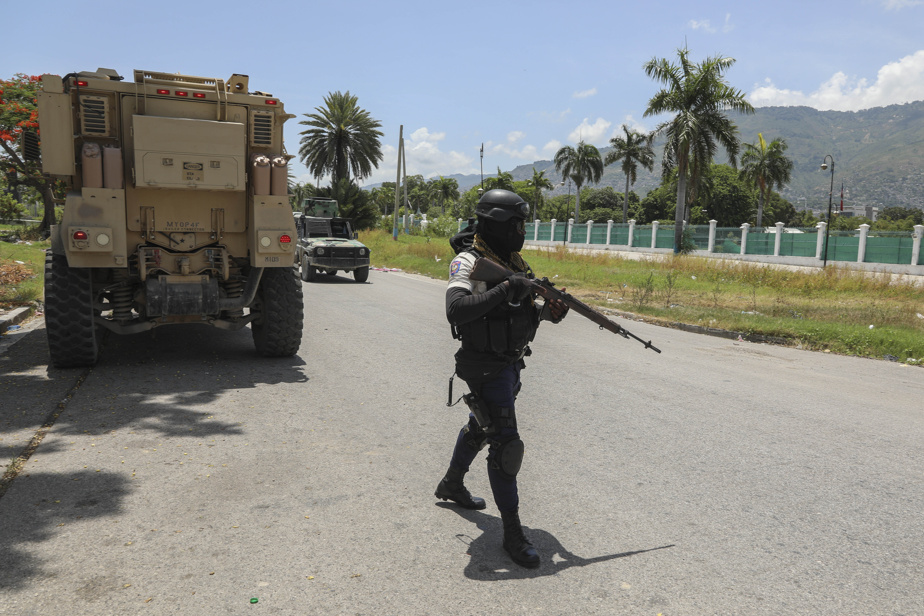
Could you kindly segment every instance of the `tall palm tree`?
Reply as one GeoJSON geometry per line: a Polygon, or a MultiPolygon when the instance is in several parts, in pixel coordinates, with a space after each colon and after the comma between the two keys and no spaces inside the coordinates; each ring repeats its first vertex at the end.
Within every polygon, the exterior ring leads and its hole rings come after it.
{"type": "Polygon", "coordinates": [[[758,132],[758,142],[754,144],[744,143],[745,150],[742,154],[740,177],[752,185],[757,187],[759,192],[756,226],[761,229],[765,199],[775,187],[781,190],[790,180],[794,163],[783,154],[788,147],[783,138],[778,138],[767,144],[762,134],[758,132]]]}
{"type": "Polygon", "coordinates": [[[655,154],[652,146],[655,134],[654,132],[645,134],[631,129],[625,124],[621,126],[626,137],[617,136],[610,139],[610,145],[614,148],[606,157],[604,161],[605,166],[622,160],[621,168],[626,177],[626,187],[624,195],[623,214],[622,222],[627,223],[629,193],[631,185],[637,181],[637,170],[638,164],[650,171],[654,168],[655,154]]]}
{"type": "Polygon", "coordinates": [[[337,91],[324,97],[324,106],[315,108],[316,113],[304,114],[307,119],[299,123],[311,127],[301,133],[299,158],[316,178],[330,173],[332,186],[342,179],[363,179],[369,176],[383,158],[380,141],[383,134],[379,129],[382,125],[370,116],[369,112],[359,107],[355,96],[337,91]]]}
{"type": "Polygon", "coordinates": [[[534,187],[535,193],[534,215],[538,212],[542,202],[542,195],[541,191],[544,189],[551,189],[555,187],[549,178],[545,177],[545,171],[537,171],[535,167],[533,167],[533,177],[527,182],[534,187]]]}
{"type": "Polygon", "coordinates": [[[565,146],[558,150],[553,161],[558,172],[572,180],[576,186],[575,222],[580,223],[580,194],[582,185],[588,180],[593,183],[597,183],[602,176],[604,164],[598,149],[590,144],[585,144],[582,139],[575,148],[565,146]]]}
{"type": "Polygon", "coordinates": [[[700,172],[708,167],[716,153],[719,144],[724,148],[732,165],[736,165],[739,144],[736,127],[724,112],[729,110],[744,113],[754,113],[753,106],[745,100],[745,95],[742,91],[731,88],[724,79],[724,74],[735,62],[734,58],[711,56],[698,65],[689,60],[689,50],[681,47],[678,51],[679,64],[670,64],[667,59],[654,58],[643,66],[648,76],[665,86],[650,99],[644,116],[654,116],[666,113],[675,113],[673,118],[663,122],[656,128],[656,133],[666,135],[663,163],[665,173],[676,165],[678,172],[678,186],[676,203],[674,252],[679,253],[686,210],[688,180],[693,179],[695,184],[700,172]]]}

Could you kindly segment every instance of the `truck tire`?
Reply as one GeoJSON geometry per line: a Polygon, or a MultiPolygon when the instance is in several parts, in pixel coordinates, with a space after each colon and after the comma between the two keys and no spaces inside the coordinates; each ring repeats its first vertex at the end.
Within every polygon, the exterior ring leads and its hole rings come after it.
{"type": "Polygon", "coordinates": [[[51,364],[57,368],[85,367],[94,365],[98,361],[99,347],[96,325],[94,321],[93,298],[90,270],[83,268],[70,268],[64,255],[55,255],[49,251],[46,255],[45,270],[45,318],[47,339],[51,364]]]}
{"type": "Polygon", "coordinates": [[[307,264],[307,259],[303,262],[302,273],[302,280],[308,282],[312,282],[316,279],[317,273],[317,269],[313,266],[307,264]]]}
{"type": "Polygon", "coordinates": [[[306,282],[310,280],[309,275],[309,270],[310,266],[308,260],[307,255],[303,255],[301,259],[300,276],[302,280],[306,282]]]}
{"type": "Polygon", "coordinates": [[[353,273],[355,282],[363,283],[367,281],[369,273],[369,266],[365,266],[355,269],[353,273]]]}
{"type": "Polygon", "coordinates": [[[251,324],[253,337],[256,349],[259,354],[266,357],[286,357],[294,355],[298,350],[302,339],[303,323],[303,297],[301,284],[291,268],[266,268],[263,273],[257,293],[251,310],[259,313],[251,324]]]}

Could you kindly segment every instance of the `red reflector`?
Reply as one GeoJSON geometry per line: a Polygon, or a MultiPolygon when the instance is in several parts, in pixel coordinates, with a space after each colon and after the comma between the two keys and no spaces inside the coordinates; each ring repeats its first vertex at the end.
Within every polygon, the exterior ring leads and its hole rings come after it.
{"type": "Polygon", "coordinates": [[[73,233],[73,239],[78,241],[82,240],[86,240],[88,239],[88,235],[86,231],[80,230],[78,230],[73,233]]]}
{"type": "Polygon", "coordinates": [[[175,91],[175,95],[183,97],[187,97],[188,96],[188,92],[184,91],[175,91]]]}
{"type": "Polygon", "coordinates": [[[75,83],[80,87],[84,87],[88,86],[88,81],[79,80],[75,83]]]}
{"type": "Polygon", "coordinates": [[[193,93],[193,95],[194,98],[204,98],[206,97],[205,93],[197,92],[193,93]]]}
{"type": "Polygon", "coordinates": [[[170,91],[166,89],[157,89],[156,92],[157,94],[162,95],[169,95],[170,93],[170,91]]]}
{"type": "Polygon", "coordinates": [[[269,105],[274,105],[278,104],[278,101],[270,99],[268,99],[264,102],[269,105]]]}
{"type": "Polygon", "coordinates": [[[287,234],[283,234],[279,239],[280,243],[285,244],[291,243],[291,237],[287,234]]]}

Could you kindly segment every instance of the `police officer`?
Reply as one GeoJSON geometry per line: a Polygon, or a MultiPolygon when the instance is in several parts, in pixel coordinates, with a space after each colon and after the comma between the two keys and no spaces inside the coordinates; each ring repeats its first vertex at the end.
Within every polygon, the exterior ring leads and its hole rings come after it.
{"type": "Polygon", "coordinates": [[[495,189],[484,193],[476,207],[475,235],[466,246],[459,247],[459,235],[452,241],[458,252],[450,267],[450,278],[446,296],[446,313],[455,338],[461,340],[461,348],[456,354],[456,374],[466,382],[471,392],[463,397],[470,410],[469,421],[459,432],[448,470],[436,489],[435,496],[470,509],[485,509],[485,499],[472,496],[463,483],[463,477],[480,450],[488,446],[488,474],[493,497],[502,517],[504,532],[503,547],[517,564],[530,568],[539,567],[540,557],[523,533],[518,514],[519,501],[516,478],[525,449],[517,431],[515,400],[520,389],[520,374],[540,320],[560,321],[569,309],[558,299],[537,306],[531,293],[533,273],[519,253],[525,238],[525,221],[529,213],[528,203],[511,191],[495,189]],[[489,258],[514,273],[496,285],[473,280],[469,277],[475,262],[479,257],[489,258]]]}

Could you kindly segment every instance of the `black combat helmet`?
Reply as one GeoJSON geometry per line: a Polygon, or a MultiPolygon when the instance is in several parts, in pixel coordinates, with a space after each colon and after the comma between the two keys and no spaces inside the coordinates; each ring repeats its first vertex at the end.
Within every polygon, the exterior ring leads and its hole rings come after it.
{"type": "Polygon", "coordinates": [[[505,222],[513,218],[524,220],[529,216],[530,209],[528,204],[514,192],[502,189],[492,189],[482,195],[474,211],[479,218],[500,222],[505,222]]]}

